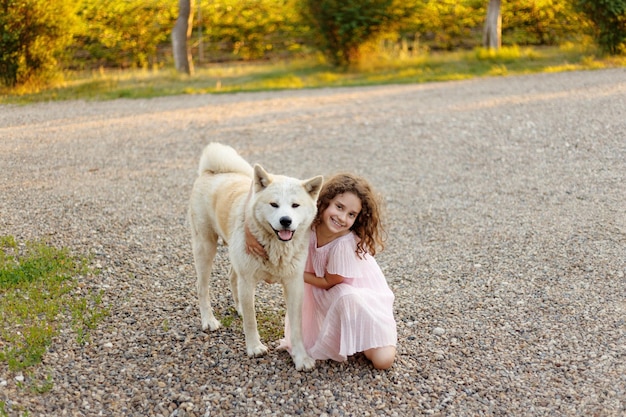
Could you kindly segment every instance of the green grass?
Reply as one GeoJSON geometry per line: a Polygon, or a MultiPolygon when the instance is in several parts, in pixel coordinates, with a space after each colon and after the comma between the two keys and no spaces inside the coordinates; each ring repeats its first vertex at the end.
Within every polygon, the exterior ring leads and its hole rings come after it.
{"type": "Polygon", "coordinates": [[[355,68],[348,70],[335,69],[316,57],[287,62],[235,63],[212,65],[199,68],[193,76],[187,76],[176,73],[173,69],[147,70],[105,70],[66,74],[64,81],[55,87],[32,93],[26,93],[16,90],[0,92],[0,103],[27,103],[43,101],[81,99],[92,100],[106,100],[120,98],[144,98],[182,94],[225,93],[293,89],[413,83],[469,79],[477,77],[593,69],[626,66],[626,56],[598,57],[594,49],[586,46],[565,45],[561,47],[533,48],[505,47],[496,52],[483,49],[445,53],[421,53],[409,54],[391,50],[372,53],[355,68]]]}
{"type": "MultiPolygon", "coordinates": [[[[257,305],[256,310],[257,326],[261,340],[265,343],[269,343],[274,342],[282,338],[284,334],[284,322],[285,312],[283,308],[276,310],[267,308],[262,305],[257,305]]],[[[234,326],[243,332],[243,320],[238,314],[235,308],[232,307],[222,313],[220,320],[221,324],[224,328],[230,328],[234,326]]]]}
{"type": "MultiPolygon", "coordinates": [[[[47,349],[61,329],[66,328],[72,329],[79,344],[86,342],[89,337],[89,330],[94,328],[107,311],[102,305],[101,294],[90,293],[85,295],[78,290],[78,277],[90,274],[87,264],[89,259],[74,256],[66,249],[58,249],[41,242],[28,242],[19,245],[12,236],[0,236],[0,370],[4,365],[12,372],[26,372],[40,364],[47,349]]],[[[47,377],[44,381],[31,381],[31,389],[36,392],[47,392],[52,386],[52,381],[47,377]]],[[[0,403],[0,415],[3,407],[0,403]]]]}

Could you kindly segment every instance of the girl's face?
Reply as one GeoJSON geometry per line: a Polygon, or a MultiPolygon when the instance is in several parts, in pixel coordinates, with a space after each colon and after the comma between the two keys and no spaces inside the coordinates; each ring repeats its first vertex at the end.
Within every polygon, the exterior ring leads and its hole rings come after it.
{"type": "Polygon", "coordinates": [[[361,201],[357,195],[351,192],[347,192],[343,194],[339,194],[332,199],[327,207],[322,214],[321,219],[321,225],[326,228],[329,233],[341,235],[348,233],[358,216],[362,208],[361,201]]]}

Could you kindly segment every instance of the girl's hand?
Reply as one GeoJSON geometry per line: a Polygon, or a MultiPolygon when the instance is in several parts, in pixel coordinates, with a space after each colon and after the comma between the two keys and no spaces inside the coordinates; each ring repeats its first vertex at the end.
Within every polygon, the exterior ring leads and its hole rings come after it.
{"type": "Polygon", "coordinates": [[[249,230],[248,226],[244,222],[245,238],[245,248],[247,253],[267,260],[267,254],[264,248],[256,239],[249,230]]]}

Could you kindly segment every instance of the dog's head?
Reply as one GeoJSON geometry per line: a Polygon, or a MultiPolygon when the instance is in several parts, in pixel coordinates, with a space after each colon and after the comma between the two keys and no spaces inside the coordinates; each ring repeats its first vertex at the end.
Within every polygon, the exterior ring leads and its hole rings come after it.
{"type": "Polygon", "coordinates": [[[276,235],[279,240],[286,242],[291,240],[299,228],[309,228],[316,214],[316,203],[323,181],[323,176],[318,176],[304,180],[278,175],[273,175],[266,172],[258,163],[254,168],[254,194],[253,199],[255,220],[261,228],[276,235]]]}

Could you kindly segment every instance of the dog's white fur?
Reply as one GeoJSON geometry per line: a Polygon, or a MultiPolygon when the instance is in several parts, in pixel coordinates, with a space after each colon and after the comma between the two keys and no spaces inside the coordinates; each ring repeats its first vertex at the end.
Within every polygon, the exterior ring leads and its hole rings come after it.
{"type": "Polygon", "coordinates": [[[231,147],[217,143],[211,143],[204,149],[199,166],[198,176],[194,184],[190,200],[189,217],[191,228],[193,253],[197,275],[197,288],[203,329],[216,330],[221,325],[214,315],[211,307],[209,282],[219,237],[227,244],[231,263],[230,278],[231,289],[237,311],[242,317],[248,356],[259,356],[267,353],[267,347],[261,343],[258,331],[254,305],[256,284],[261,281],[282,284],[291,326],[292,357],[298,370],[314,368],[315,362],[306,352],[302,340],[301,326],[302,318],[303,276],[309,240],[310,226],[316,213],[316,202],[323,180],[321,176],[301,180],[285,176],[268,174],[259,164],[252,167],[231,147]],[[267,251],[267,259],[248,254],[245,248],[245,225],[267,251]]]}

